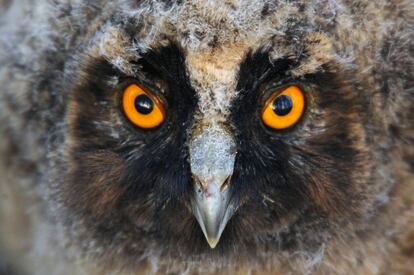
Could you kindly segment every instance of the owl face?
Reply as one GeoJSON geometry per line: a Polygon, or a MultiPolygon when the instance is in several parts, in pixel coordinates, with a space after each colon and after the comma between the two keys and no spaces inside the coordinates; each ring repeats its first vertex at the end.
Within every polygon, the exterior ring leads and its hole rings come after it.
{"type": "Polygon", "coordinates": [[[224,23],[210,14],[216,9],[203,4],[167,6],[161,3],[147,9],[140,6],[128,6],[137,12],[123,20],[114,15],[115,21],[96,31],[79,59],[74,60],[66,80],[70,85],[66,121],[68,138],[65,144],[62,164],[66,167],[57,187],[63,211],[67,214],[64,223],[73,228],[83,228],[71,234],[82,241],[86,250],[101,248],[99,253],[133,261],[140,255],[153,254],[195,259],[204,256],[233,255],[239,253],[254,255],[260,250],[270,254],[282,251],[317,250],[330,239],[342,235],[340,228],[350,223],[356,224],[361,217],[373,210],[377,197],[373,195],[384,183],[372,181],[373,168],[370,164],[373,149],[366,125],[373,125],[370,86],[338,55],[333,26],[326,25],[326,32],[318,31],[304,14],[305,4],[262,4],[248,12],[230,5],[217,13],[233,11],[240,22],[237,28],[229,22],[224,23]],[[291,16],[275,15],[276,6],[291,16]],[[195,31],[188,31],[189,26],[195,26],[195,31]],[[200,19],[200,11],[208,14],[200,19]],[[157,13],[162,14],[161,19],[155,19],[157,13]],[[258,26],[251,23],[259,18],[258,26]],[[248,246],[247,252],[239,252],[248,246]]]}

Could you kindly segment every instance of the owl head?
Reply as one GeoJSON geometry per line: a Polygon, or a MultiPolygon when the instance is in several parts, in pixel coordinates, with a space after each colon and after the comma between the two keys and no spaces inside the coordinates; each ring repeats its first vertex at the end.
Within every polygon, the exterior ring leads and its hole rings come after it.
{"type": "Polygon", "coordinates": [[[62,2],[55,5],[52,28],[57,29],[52,41],[63,51],[59,53],[61,76],[52,80],[64,111],[59,130],[63,140],[50,142],[50,195],[57,219],[63,224],[72,243],[76,243],[82,251],[117,262],[132,264],[152,257],[172,262],[196,262],[211,257],[216,265],[245,256],[252,259],[302,251],[315,253],[332,240],[343,238],[363,227],[383,203],[394,184],[385,159],[389,151],[385,149],[395,142],[390,133],[402,132],[395,119],[400,110],[393,105],[397,96],[391,92],[400,89],[407,72],[388,70],[384,62],[410,62],[408,49],[401,44],[399,53],[390,50],[389,40],[406,39],[386,30],[387,20],[375,16],[383,12],[375,4],[355,5],[334,1],[210,1],[173,2],[105,1],[80,4],[62,2]],[[379,80],[387,78],[387,86],[379,80]]]}

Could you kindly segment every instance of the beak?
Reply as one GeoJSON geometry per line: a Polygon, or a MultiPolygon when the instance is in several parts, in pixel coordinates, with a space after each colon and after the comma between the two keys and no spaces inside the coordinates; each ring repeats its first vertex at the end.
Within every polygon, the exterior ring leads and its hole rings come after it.
{"type": "Polygon", "coordinates": [[[194,180],[194,193],[192,203],[193,213],[199,223],[202,230],[211,248],[215,248],[225,227],[235,211],[234,207],[230,200],[230,190],[229,186],[233,172],[236,153],[236,147],[233,137],[223,129],[218,126],[214,128],[208,128],[199,135],[193,138],[190,144],[190,156],[191,168],[194,180]]]}

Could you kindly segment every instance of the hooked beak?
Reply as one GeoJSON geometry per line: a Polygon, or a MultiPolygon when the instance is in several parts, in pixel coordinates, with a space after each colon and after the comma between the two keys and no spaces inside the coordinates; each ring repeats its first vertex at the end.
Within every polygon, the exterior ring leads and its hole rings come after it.
{"type": "Polygon", "coordinates": [[[215,248],[228,222],[236,210],[230,200],[230,190],[229,186],[233,170],[236,152],[235,148],[235,143],[232,136],[219,127],[207,129],[193,139],[190,144],[190,154],[191,168],[194,180],[194,194],[192,202],[193,213],[199,223],[202,230],[211,248],[215,248]]]}

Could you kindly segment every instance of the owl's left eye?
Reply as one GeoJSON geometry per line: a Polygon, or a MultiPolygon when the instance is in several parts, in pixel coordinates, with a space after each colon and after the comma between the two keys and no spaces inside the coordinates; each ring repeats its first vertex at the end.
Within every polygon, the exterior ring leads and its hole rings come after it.
{"type": "Polygon", "coordinates": [[[127,118],[135,125],[141,128],[148,129],[154,128],[162,124],[165,119],[165,114],[164,107],[160,100],[152,93],[143,88],[137,84],[130,84],[124,91],[122,99],[122,104],[123,110],[127,118]]]}
{"type": "Polygon", "coordinates": [[[305,105],[305,101],[304,96],[302,91],[299,87],[295,86],[289,86],[283,90],[275,92],[267,101],[263,109],[261,114],[262,120],[264,124],[273,129],[277,130],[281,130],[286,129],[294,125],[299,121],[303,114],[305,105]]]}

